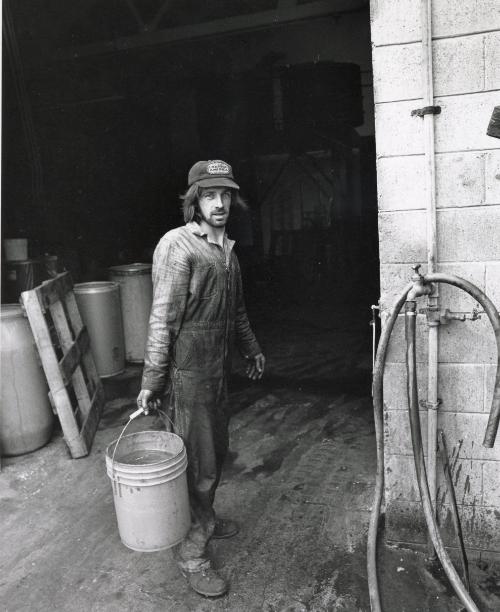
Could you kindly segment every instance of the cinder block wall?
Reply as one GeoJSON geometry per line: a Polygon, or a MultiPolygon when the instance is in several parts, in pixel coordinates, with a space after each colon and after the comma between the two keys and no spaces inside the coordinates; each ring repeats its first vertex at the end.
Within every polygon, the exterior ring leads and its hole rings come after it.
{"type": "MultiPolygon", "coordinates": [[[[442,112],[435,119],[437,186],[438,270],[463,276],[484,290],[500,309],[500,140],[485,135],[494,106],[500,104],[500,8],[497,0],[433,0],[434,94],[442,112]]],[[[411,115],[411,110],[422,106],[420,0],[372,0],[371,7],[379,211],[381,306],[386,313],[412,274],[410,265],[427,261],[423,121],[411,115]]],[[[439,396],[442,400],[438,426],[445,430],[465,537],[471,555],[500,557],[500,435],[493,450],[481,446],[490,406],[496,355],[494,337],[486,317],[476,322],[454,322],[440,327],[439,374],[439,396]]],[[[390,348],[385,379],[386,533],[389,540],[414,544],[425,542],[426,534],[413,467],[405,385],[403,322],[400,317],[390,348]]],[[[427,377],[427,327],[424,315],[418,317],[419,398],[426,399],[427,377]]],[[[438,505],[445,543],[455,545],[449,502],[438,461],[438,505]]],[[[466,294],[448,286],[441,286],[441,307],[456,311],[470,311],[476,304],[466,294]]],[[[426,414],[420,414],[426,444],[426,414]]]]}

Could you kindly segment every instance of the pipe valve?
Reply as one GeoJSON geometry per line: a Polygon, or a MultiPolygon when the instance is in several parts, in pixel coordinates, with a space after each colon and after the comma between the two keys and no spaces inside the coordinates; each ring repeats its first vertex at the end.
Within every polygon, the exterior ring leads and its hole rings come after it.
{"type": "Polygon", "coordinates": [[[432,284],[427,282],[424,277],[420,272],[421,264],[417,264],[412,267],[414,273],[411,278],[413,282],[413,286],[409,292],[407,298],[408,301],[415,301],[419,297],[426,295],[430,295],[433,291],[433,287],[432,284]]]}

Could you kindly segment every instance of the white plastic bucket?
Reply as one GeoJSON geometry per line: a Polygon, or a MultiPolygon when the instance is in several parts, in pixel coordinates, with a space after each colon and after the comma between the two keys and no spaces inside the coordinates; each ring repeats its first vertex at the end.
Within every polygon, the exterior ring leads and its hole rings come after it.
{"type": "Polygon", "coordinates": [[[124,545],[133,550],[144,552],[151,552],[170,548],[183,540],[189,530],[191,521],[186,477],[187,457],[183,441],[175,434],[163,431],[145,431],[122,436],[115,453],[116,439],[106,448],[106,463],[107,473],[113,484],[113,493],[115,509],[120,537],[124,545]]]}

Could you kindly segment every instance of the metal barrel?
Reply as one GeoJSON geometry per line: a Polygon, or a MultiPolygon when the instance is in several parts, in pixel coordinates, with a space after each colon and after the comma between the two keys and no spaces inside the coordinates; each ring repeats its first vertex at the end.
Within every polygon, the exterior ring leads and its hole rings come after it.
{"type": "Polygon", "coordinates": [[[125,359],[124,338],[120,299],[120,286],[116,283],[105,281],[78,283],[74,287],[74,292],[83,322],[88,330],[92,351],[98,374],[102,377],[109,377],[123,372],[125,367],[125,359]]]}
{"type": "Polygon", "coordinates": [[[109,279],[120,284],[121,303],[124,332],[126,361],[137,363],[143,363],[144,355],[148,332],[148,327],[152,301],[152,284],[151,273],[152,265],[145,263],[133,263],[126,265],[114,266],[109,268],[109,279]]]}

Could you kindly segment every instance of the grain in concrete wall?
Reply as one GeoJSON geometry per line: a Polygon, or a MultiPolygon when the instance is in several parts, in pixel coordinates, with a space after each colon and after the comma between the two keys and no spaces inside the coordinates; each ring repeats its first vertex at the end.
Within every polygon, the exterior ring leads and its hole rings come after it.
{"type": "MultiPolygon", "coordinates": [[[[484,290],[500,307],[500,141],[485,134],[494,107],[500,103],[500,7],[497,0],[473,1],[433,0],[433,59],[435,103],[441,107],[441,114],[435,117],[438,270],[462,276],[484,290]]],[[[395,298],[411,277],[411,264],[426,262],[426,187],[423,120],[410,114],[412,110],[423,106],[423,92],[420,2],[413,0],[371,0],[377,163],[382,317],[390,308],[395,298]]],[[[481,446],[490,406],[495,367],[496,351],[492,330],[484,316],[477,322],[451,322],[440,327],[439,372],[439,427],[445,430],[467,546],[478,554],[496,556],[500,553],[500,500],[498,483],[500,476],[500,440],[492,450],[481,446]]],[[[386,463],[387,539],[411,543],[423,543],[426,537],[414,472],[410,441],[405,382],[403,321],[398,322],[390,348],[384,384],[386,463]]],[[[418,316],[419,398],[427,399],[427,326],[424,314],[418,316]]],[[[441,307],[456,311],[470,311],[478,305],[467,295],[451,287],[441,286],[441,307]]],[[[438,506],[445,539],[452,546],[454,541],[448,494],[439,470],[438,506]]],[[[426,415],[422,410],[421,420],[425,439],[426,415]]]]}

